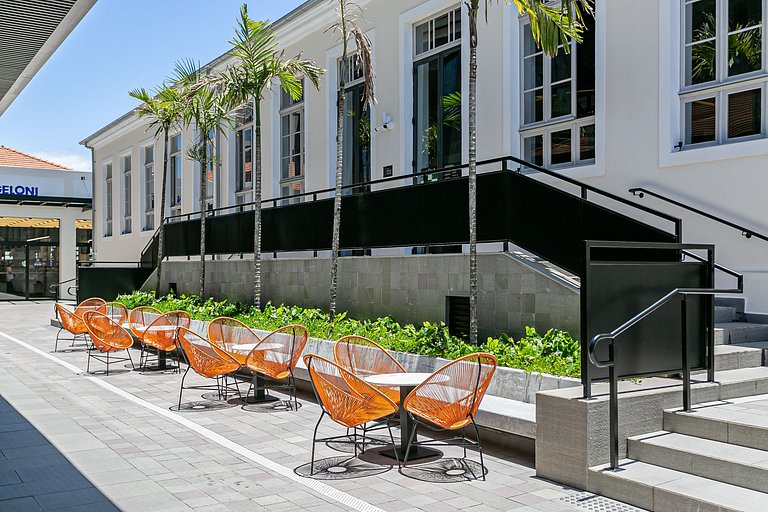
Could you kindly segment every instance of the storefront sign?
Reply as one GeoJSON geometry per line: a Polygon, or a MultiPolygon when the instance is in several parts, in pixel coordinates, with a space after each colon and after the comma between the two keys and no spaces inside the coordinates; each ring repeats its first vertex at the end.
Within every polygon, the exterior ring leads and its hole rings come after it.
{"type": "Polygon", "coordinates": [[[11,195],[34,196],[39,196],[39,187],[33,187],[18,185],[0,185],[0,195],[11,195]]]}

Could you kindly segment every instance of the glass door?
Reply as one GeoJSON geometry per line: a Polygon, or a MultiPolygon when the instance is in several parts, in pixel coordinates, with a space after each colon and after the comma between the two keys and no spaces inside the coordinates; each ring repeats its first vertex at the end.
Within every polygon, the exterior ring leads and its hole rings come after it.
{"type": "MultiPolygon", "coordinates": [[[[343,176],[343,185],[351,185],[370,181],[371,177],[370,163],[371,131],[369,107],[363,104],[363,99],[365,84],[359,83],[346,89],[345,102],[347,112],[344,117],[343,176]]],[[[344,194],[359,193],[369,191],[369,186],[344,189],[344,194]]]]}

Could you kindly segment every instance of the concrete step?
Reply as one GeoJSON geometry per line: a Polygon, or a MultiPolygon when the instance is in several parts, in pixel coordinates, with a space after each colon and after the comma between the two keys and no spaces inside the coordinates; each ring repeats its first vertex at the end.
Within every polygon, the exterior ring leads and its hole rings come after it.
{"type": "Polygon", "coordinates": [[[768,340],[768,324],[743,322],[728,322],[724,323],[716,323],[714,328],[724,330],[723,341],[726,344],[739,344],[743,343],[764,341],[768,340]]]}
{"type": "Polygon", "coordinates": [[[694,475],[637,461],[626,459],[621,461],[619,471],[611,471],[606,465],[589,468],[589,483],[590,491],[655,512],[711,511],[724,512],[763,512],[767,509],[768,494],[694,475]]]}
{"type": "Polygon", "coordinates": [[[678,433],[662,431],[628,438],[628,457],[646,463],[762,492],[768,492],[768,452],[678,433]]]}
{"type": "Polygon", "coordinates": [[[695,405],[693,412],[683,412],[679,410],[668,410],[664,411],[663,427],[669,431],[721,442],[726,442],[733,445],[768,451],[768,417],[762,409],[752,410],[747,408],[723,406],[722,403],[695,405]]]}
{"type": "Polygon", "coordinates": [[[764,359],[764,350],[760,347],[754,347],[743,345],[715,345],[715,369],[718,371],[757,367],[762,366],[764,359]]]}
{"type": "Polygon", "coordinates": [[[735,321],[737,317],[736,312],[736,308],[729,306],[715,306],[715,323],[724,323],[731,322],[735,321]]]}
{"type": "Polygon", "coordinates": [[[757,341],[753,342],[749,342],[741,343],[727,346],[740,347],[754,349],[760,349],[763,354],[763,365],[765,365],[768,360],[768,341],[757,341]]]}

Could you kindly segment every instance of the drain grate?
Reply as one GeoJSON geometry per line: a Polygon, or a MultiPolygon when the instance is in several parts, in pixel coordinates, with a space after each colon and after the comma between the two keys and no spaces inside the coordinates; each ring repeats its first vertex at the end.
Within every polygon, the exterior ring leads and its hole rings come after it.
{"type": "Polygon", "coordinates": [[[644,510],[621,502],[587,492],[580,492],[561,498],[561,501],[591,512],[644,512],[644,510]]]}

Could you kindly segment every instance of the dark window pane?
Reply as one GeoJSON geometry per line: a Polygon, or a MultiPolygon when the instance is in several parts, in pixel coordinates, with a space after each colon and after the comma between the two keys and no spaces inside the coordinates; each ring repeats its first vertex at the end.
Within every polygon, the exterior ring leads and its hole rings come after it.
{"type": "Polygon", "coordinates": [[[416,34],[415,36],[416,42],[416,55],[429,51],[430,33],[430,23],[428,22],[417,26],[415,30],[416,34]]]}
{"type": "Polygon", "coordinates": [[[440,111],[442,120],[442,161],[439,166],[443,167],[460,164],[462,155],[462,139],[461,116],[452,122],[446,122],[446,114],[450,114],[450,105],[443,100],[453,94],[461,91],[461,56],[460,51],[453,51],[444,55],[443,59],[443,89],[441,99],[440,111]]]}
{"type": "Polygon", "coordinates": [[[449,15],[448,13],[435,19],[434,23],[435,39],[435,48],[447,44],[449,41],[449,15]]]}
{"type": "Polygon", "coordinates": [[[579,160],[590,160],[595,158],[595,125],[589,125],[587,126],[583,126],[579,128],[579,160]]]}
{"type": "Polygon", "coordinates": [[[527,90],[542,86],[543,82],[543,55],[538,55],[532,57],[526,58],[524,62],[524,88],[527,90]]]}
{"type": "Polygon", "coordinates": [[[686,6],[686,42],[693,42],[715,37],[716,25],[716,0],[701,0],[686,6]]]}
{"type": "Polygon", "coordinates": [[[715,141],[716,137],[716,99],[713,97],[691,102],[686,105],[686,121],[687,143],[692,144],[715,141]]]}
{"type": "Polygon", "coordinates": [[[594,20],[590,15],[585,18],[586,27],[583,36],[583,40],[576,48],[576,88],[577,100],[576,98],[577,117],[585,117],[595,115],[595,53],[594,20]]]}
{"type": "Polygon", "coordinates": [[[551,81],[553,83],[568,79],[571,77],[571,53],[566,54],[562,48],[558,51],[558,55],[551,60],[551,81]]]}
{"type": "Polygon", "coordinates": [[[762,55],[761,48],[762,30],[759,28],[751,30],[748,30],[732,34],[728,37],[729,53],[728,70],[729,76],[734,76],[758,70],[761,68],[761,59],[762,55]]]}
{"type": "Polygon", "coordinates": [[[551,164],[562,164],[571,162],[571,130],[561,130],[563,131],[552,132],[551,137],[551,164]]]}
{"type": "Polygon", "coordinates": [[[761,0],[730,0],[728,3],[728,30],[730,32],[760,24],[762,20],[762,4],[761,0]]]}
{"type": "Polygon", "coordinates": [[[709,82],[715,79],[717,67],[716,63],[717,59],[716,44],[714,40],[709,40],[686,48],[687,84],[692,85],[709,82]]]}
{"type": "Polygon", "coordinates": [[[571,114],[571,80],[558,85],[552,86],[551,91],[551,117],[554,118],[566,115],[571,114]]]}
{"type": "Polygon", "coordinates": [[[524,138],[524,158],[526,161],[539,166],[543,165],[543,136],[541,135],[524,138]]]}
{"type": "Polygon", "coordinates": [[[460,40],[461,36],[461,9],[457,9],[454,13],[454,40],[460,40]]]}
{"type": "Polygon", "coordinates": [[[732,94],[728,96],[728,137],[731,138],[759,134],[761,131],[761,93],[760,89],[746,91],[732,94]]]}
{"type": "Polygon", "coordinates": [[[542,88],[537,90],[525,93],[524,108],[525,106],[524,119],[525,124],[537,122],[543,120],[543,92],[542,88]]]}
{"type": "Polygon", "coordinates": [[[531,55],[537,52],[538,50],[536,43],[532,35],[530,24],[526,24],[524,27],[523,45],[524,49],[524,55],[526,56],[531,55]]]}

